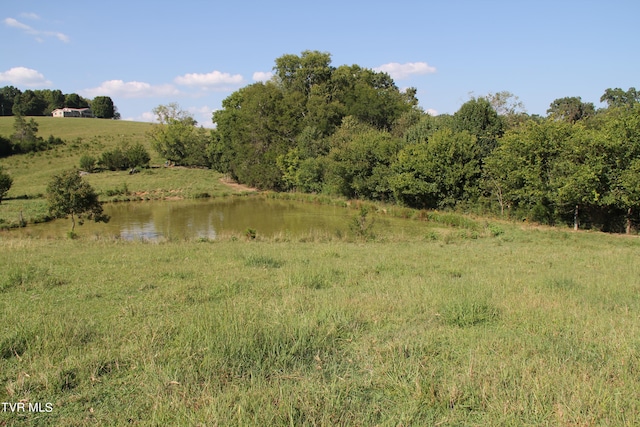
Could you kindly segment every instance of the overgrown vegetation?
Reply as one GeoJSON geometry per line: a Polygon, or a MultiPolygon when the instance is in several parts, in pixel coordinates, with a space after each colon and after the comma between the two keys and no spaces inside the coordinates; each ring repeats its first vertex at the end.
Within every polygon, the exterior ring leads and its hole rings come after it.
{"type": "Polygon", "coordinates": [[[97,162],[97,164],[111,171],[122,170],[130,170],[137,167],[145,168],[148,167],[151,158],[149,154],[142,144],[138,143],[131,146],[125,143],[111,150],[103,152],[97,162]]]}

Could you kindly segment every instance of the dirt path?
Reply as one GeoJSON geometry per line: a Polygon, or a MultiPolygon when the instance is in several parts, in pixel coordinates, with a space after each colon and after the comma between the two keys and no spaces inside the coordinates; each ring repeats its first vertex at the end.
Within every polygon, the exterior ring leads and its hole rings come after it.
{"type": "Polygon", "coordinates": [[[253,192],[259,191],[257,190],[259,189],[240,184],[238,183],[229,178],[225,177],[224,177],[220,179],[220,182],[238,191],[253,192]]]}

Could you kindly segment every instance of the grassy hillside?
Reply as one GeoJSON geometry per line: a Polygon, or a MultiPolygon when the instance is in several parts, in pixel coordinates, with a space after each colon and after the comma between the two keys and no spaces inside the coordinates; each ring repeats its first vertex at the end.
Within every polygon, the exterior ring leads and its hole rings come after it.
{"type": "MultiPolygon", "coordinates": [[[[164,162],[151,147],[146,134],[151,125],[147,123],[107,120],[41,117],[35,117],[36,122],[40,125],[38,135],[46,138],[51,135],[61,138],[67,142],[51,150],[42,152],[11,156],[0,160],[0,166],[14,178],[14,183],[5,201],[0,205],[0,221],[5,225],[16,225],[21,215],[28,222],[37,221],[46,216],[47,207],[43,196],[51,176],[69,168],[78,167],[80,158],[84,153],[98,158],[102,152],[113,149],[119,144],[126,143],[130,144],[141,143],[147,148],[152,158],[151,165],[163,165],[164,162]]],[[[239,191],[219,183],[220,174],[208,170],[156,167],[131,176],[126,172],[103,172],[89,175],[86,179],[100,194],[102,200],[147,198],[160,199],[167,197],[198,197],[206,194],[215,195],[239,191]]],[[[13,131],[14,117],[0,117],[0,135],[8,137],[13,131]]]]}
{"type": "Polygon", "coordinates": [[[103,240],[1,240],[0,270],[0,402],[51,402],[52,413],[28,414],[0,413],[0,425],[44,426],[49,425],[485,425],[638,425],[640,417],[638,398],[640,363],[640,268],[637,262],[639,239],[597,234],[507,228],[499,237],[448,241],[418,235],[402,241],[348,243],[340,240],[295,242],[256,241],[178,242],[151,244],[103,240]]]}
{"type": "MultiPolygon", "coordinates": [[[[86,141],[90,141],[94,139],[111,141],[120,138],[125,138],[132,142],[139,142],[144,143],[146,140],[145,134],[152,124],[148,123],[117,120],[40,117],[32,117],[39,125],[38,135],[47,138],[50,134],[68,141],[80,138],[86,141]]],[[[14,117],[0,117],[0,134],[6,137],[10,136],[13,131],[14,121],[14,117]]]]}

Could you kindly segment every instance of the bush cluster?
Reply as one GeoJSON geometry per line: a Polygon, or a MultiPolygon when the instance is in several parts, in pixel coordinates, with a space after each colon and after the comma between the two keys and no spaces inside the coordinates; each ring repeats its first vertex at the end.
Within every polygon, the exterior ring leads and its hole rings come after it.
{"type": "MultiPolygon", "coordinates": [[[[119,170],[125,170],[140,167],[145,168],[149,166],[150,158],[149,154],[142,144],[137,143],[129,147],[125,144],[112,150],[103,152],[97,162],[97,164],[106,169],[114,171],[119,170]]],[[[82,163],[84,162],[87,167],[91,166],[91,157],[81,158],[81,167],[83,167],[82,163]]]]}

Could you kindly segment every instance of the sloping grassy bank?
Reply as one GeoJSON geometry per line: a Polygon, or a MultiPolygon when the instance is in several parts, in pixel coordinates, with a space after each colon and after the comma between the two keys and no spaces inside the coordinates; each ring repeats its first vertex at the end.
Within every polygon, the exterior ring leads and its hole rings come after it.
{"type": "MultiPolygon", "coordinates": [[[[39,126],[38,135],[46,137],[51,134],[64,140],[65,144],[47,151],[11,156],[0,160],[0,165],[14,180],[12,188],[0,205],[0,228],[9,228],[48,220],[48,210],[45,198],[46,188],[52,176],[70,168],[78,167],[81,155],[90,155],[98,159],[103,151],[112,150],[120,144],[142,143],[152,157],[151,164],[156,166],[131,176],[127,171],[106,171],[88,175],[84,178],[96,189],[102,201],[157,200],[176,198],[216,197],[243,192],[219,182],[222,175],[211,170],[174,167],[163,167],[164,162],[151,147],[146,133],[152,124],[147,123],[93,119],[66,119],[47,117],[34,117],[39,126]]],[[[13,130],[14,117],[0,117],[0,134],[9,137],[13,130]]]]}
{"type": "Polygon", "coordinates": [[[4,238],[0,243],[0,402],[51,402],[51,413],[0,413],[0,425],[567,425],[636,425],[640,420],[638,397],[640,389],[640,268],[636,260],[640,244],[635,238],[506,227],[498,237],[445,239],[425,233],[386,243],[303,239],[307,242],[245,241],[143,243],[105,240],[37,240],[4,238]]]}

